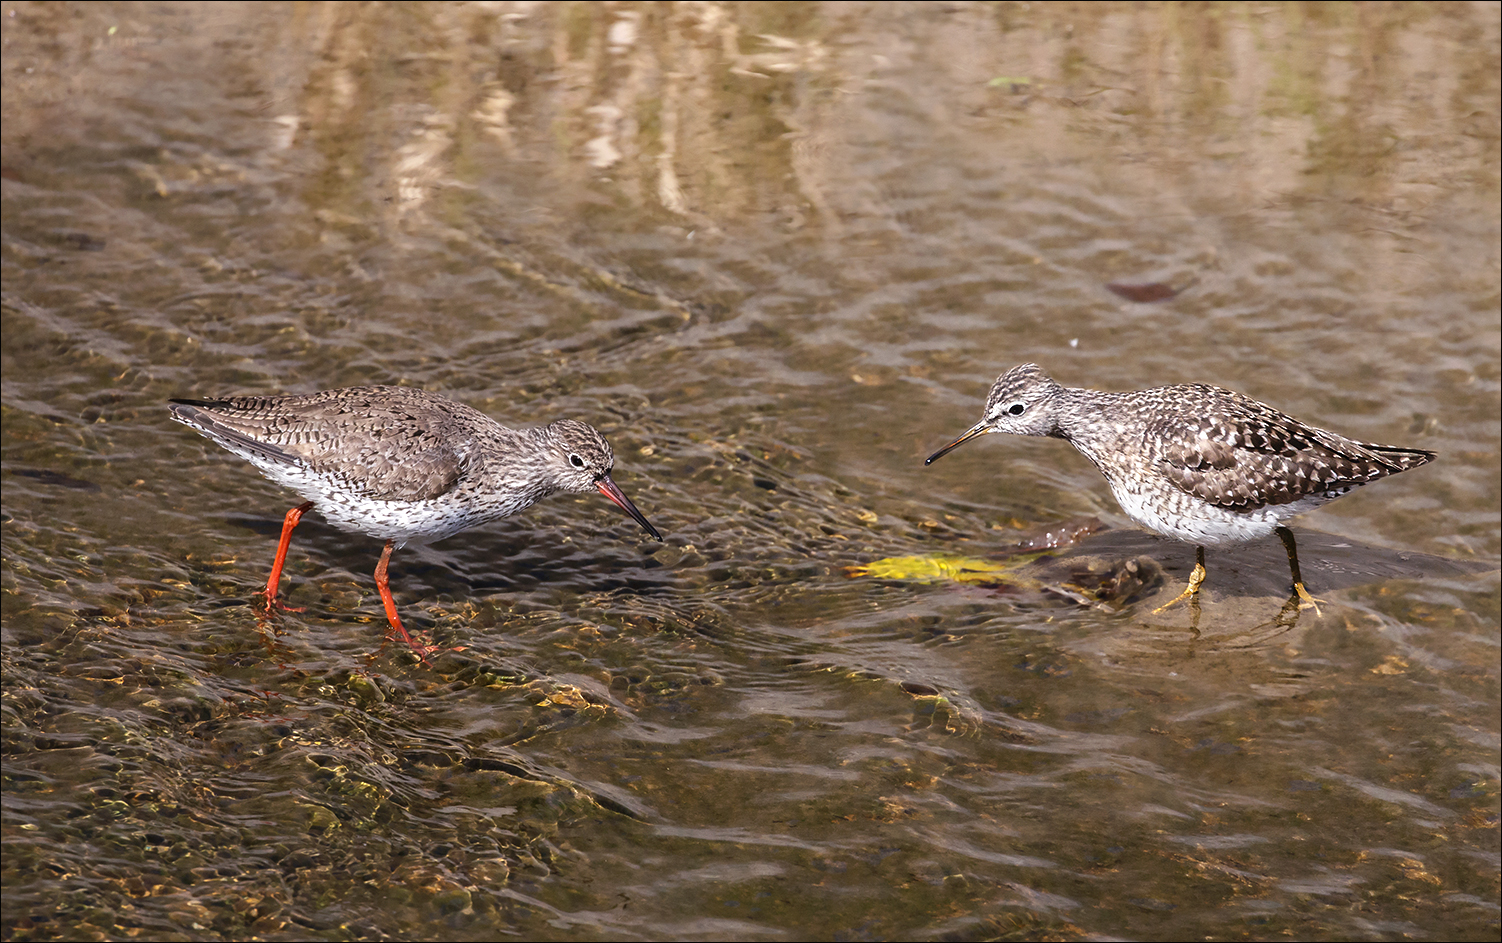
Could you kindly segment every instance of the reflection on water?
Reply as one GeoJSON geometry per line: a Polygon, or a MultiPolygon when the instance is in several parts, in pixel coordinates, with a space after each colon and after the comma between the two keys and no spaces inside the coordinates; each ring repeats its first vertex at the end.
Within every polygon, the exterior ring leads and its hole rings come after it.
{"type": "Polygon", "coordinates": [[[1178,6],[966,4],[57,5],[3,4],[4,917],[7,938],[547,938],[1399,936],[1495,938],[1498,916],[1498,12],[1495,5],[1178,6]],[[516,426],[574,417],[597,425],[617,448],[616,478],[668,539],[659,546],[595,498],[564,498],[396,559],[392,579],[409,625],[456,649],[424,668],[388,644],[368,569],[378,544],[306,520],[284,576],[293,612],[263,624],[253,609],[290,496],[168,420],[168,397],[313,389],[395,382],[441,391],[516,426]],[[1276,540],[1212,552],[1203,612],[1150,612],[1182,588],[1194,551],[1131,528],[1092,467],[1059,441],[984,441],[928,470],[921,460],[971,423],[994,376],[1029,360],[1070,384],[1113,389],[1213,381],[1350,436],[1437,450],[1438,462],[1346,497],[1300,522],[1300,559],[1322,611],[1286,610],[1286,564],[1276,540]]]}

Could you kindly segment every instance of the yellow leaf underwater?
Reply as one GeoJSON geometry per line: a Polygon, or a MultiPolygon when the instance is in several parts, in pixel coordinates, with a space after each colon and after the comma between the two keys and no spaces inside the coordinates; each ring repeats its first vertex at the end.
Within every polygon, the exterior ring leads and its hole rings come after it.
{"type": "Polygon", "coordinates": [[[846,568],[846,574],[853,578],[863,577],[930,582],[951,582],[992,584],[1010,581],[1007,572],[1016,569],[1016,561],[1007,564],[956,555],[937,554],[924,556],[909,556],[885,558],[863,565],[846,568]]]}

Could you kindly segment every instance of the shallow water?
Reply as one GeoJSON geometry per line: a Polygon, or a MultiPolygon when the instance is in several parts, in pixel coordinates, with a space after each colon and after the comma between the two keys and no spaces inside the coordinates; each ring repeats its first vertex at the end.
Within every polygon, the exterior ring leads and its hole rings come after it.
{"type": "Polygon", "coordinates": [[[4,932],[7,939],[1186,938],[1496,939],[1499,923],[1499,165],[1497,5],[1180,6],[932,4],[4,5],[3,10],[4,932]],[[283,582],[294,612],[266,621],[254,609],[291,496],[167,417],[168,397],[318,389],[370,382],[439,390],[517,426],[574,416],[601,427],[617,449],[616,480],[668,539],[658,545],[599,497],[554,498],[517,517],[395,555],[391,576],[407,625],[454,649],[425,667],[389,644],[371,576],[380,544],[305,520],[283,582]],[[994,376],[1027,360],[1067,383],[1119,389],[1182,381],[1215,381],[1357,438],[1437,450],[1439,461],[1352,494],[1298,522],[1301,561],[1320,610],[1289,610],[1283,549],[1274,539],[1211,553],[1202,609],[1151,613],[1183,586],[1194,551],[1133,528],[1092,466],[1061,441],[984,438],[925,469],[921,459],[975,422],[994,376]],[[874,562],[944,554],[998,564],[994,581],[911,580],[874,562]]]}

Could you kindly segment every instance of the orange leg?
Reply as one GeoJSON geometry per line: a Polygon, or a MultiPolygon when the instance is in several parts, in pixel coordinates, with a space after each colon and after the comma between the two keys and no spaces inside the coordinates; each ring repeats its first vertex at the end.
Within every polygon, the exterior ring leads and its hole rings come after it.
{"type": "MultiPolygon", "coordinates": [[[[268,609],[277,607],[276,599],[279,583],[292,533],[305,513],[313,508],[313,502],[309,501],[288,511],[285,517],[278,548],[264,594],[268,609]]],[[[283,606],[291,611],[301,611],[283,606]]]]}
{"type": "Polygon", "coordinates": [[[374,574],[376,583],[391,627],[401,636],[425,663],[427,654],[438,649],[431,646],[421,645],[412,638],[405,629],[400,619],[393,597],[389,588],[388,569],[390,557],[395,545],[395,540],[388,540],[374,574]]]}

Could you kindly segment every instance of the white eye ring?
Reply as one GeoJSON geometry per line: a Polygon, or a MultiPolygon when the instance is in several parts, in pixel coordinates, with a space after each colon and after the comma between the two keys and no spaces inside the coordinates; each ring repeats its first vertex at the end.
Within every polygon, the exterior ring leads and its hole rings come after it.
{"type": "Polygon", "coordinates": [[[1020,415],[1025,411],[1025,406],[1019,402],[1009,407],[1006,411],[1009,415],[1015,416],[1020,415]]]}
{"type": "Polygon", "coordinates": [[[569,461],[572,466],[576,468],[585,468],[585,461],[577,454],[569,454],[569,461]]]}

